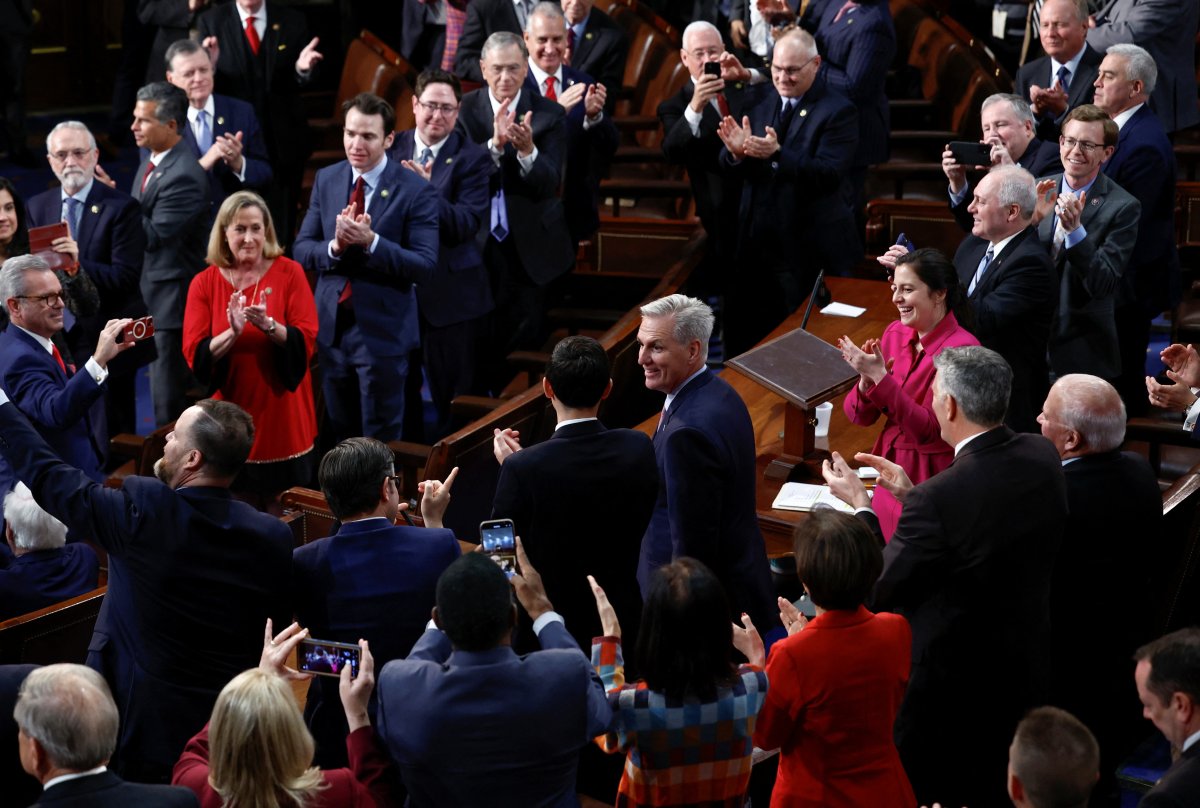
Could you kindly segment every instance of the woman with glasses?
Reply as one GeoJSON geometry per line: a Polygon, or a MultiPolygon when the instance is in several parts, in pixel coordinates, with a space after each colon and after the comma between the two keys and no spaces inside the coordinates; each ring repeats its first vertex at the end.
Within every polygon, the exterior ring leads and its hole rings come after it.
{"type": "Polygon", "coordinates": [[[251,453],[233,489],[264,511],[277,507],[277,495],[291,486],[310,484],[315,464],[316,417],[309,367],[318,325],[313,295],[301,265],[283,256],[266,203],[255,193],[243,190],[228,197],[220,208],[211,233],[207,258],[212,264],[191,281],[184,317],[184,354],[195,375],[214,397],[235,402],[254,417],[255,439],[251,453]]]}
{"type": "MultiPolygon", "coordinates": [[[[932,404],[933,358],[945,348],[980,344],[963,325],[972,323],[969,307],[954,266],[939,250],[924,248],[897,257],[892,278],[892,299],[901,317],[887,327],[880,339],[869,339],[859,348],[845,335],[837,342],[844,358],[860,375],[858,383],[845,398],[843,409],[850,422],[867,427],[883,417],[887,420],[871,451],[901,465],[915,484],[946,468],[953,459],[953,448],[943,441],[932,404]]],[[[901,503],[880,486],[875,488],[872,506],[878,516],[885,540],[890,540],[900,516],[901,503]]]]}

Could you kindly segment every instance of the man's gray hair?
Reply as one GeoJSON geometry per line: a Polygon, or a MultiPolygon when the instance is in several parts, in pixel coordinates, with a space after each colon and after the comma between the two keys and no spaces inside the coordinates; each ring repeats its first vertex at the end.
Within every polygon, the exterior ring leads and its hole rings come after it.
{"type": "Polygon", "coordinates": [[[182,55],[189,56],[202,51],[207,52],[202,45],[194,40],[186,38],[182,38],[172,43],[167,49],[164,55],[164,66],[166,71],[171,71],[173,62],[176,57],[182,55]]]}
{"type": "Polygon", "coordinates": [[[85,124],[76,120],[68,120],[57,123],[49,132],[46,139],[46,144],[47,154],[52,151],[51,140],[55,134],[61,130],[71,129],[83,132],[87,137],[90,149],[97,149],[97,144],[93,135],[85,124]]]}
{"type": "Polygon", "coordinates": [[[176,122],[177,130],[181,133],[186,122],[187,109],[189,104],[186,94],[182,89],[165,81],[156,81],[142,87],[137,91],[136,100],[143,102],[154,102],[156,105],[154,114],[159,123],[166,124],[172,120],[176,122]]]}
{"type": "Polygon", "coordinates": [[[1067,374],[1057,379],[1053,388],[1059,391],[1060,410],[1057,414],[1062,424],[1079,433],[1082,437],[1088,453],[1102,453],[1117,449],[1124,440],[1126,425],[1126,408],[1117,391],[1110,383],[1096,376],[1085,374],[1067,374]]]}
{"type": "Polygon", "coordinates": [[[1030,104],[1019,95],[1008,93],[996,93],[986,97],[981,106],[981,112],[994,104],[1002,102],[1008,102],[1014,115],[1022,125],[1028,124],[1031,126],[1035,126],[1035,119],[1030,104]]]}
{"type": "Polygon", "coordinates": [[[21,686],[14,712],[14,719],[25,735],[39,743],[56,767],[72,772],[85,771],[104,764],[112,755],[116,745],[118,726],[118,711],[105,680],[98,672],[79,664],[60,663],[40,668],[31,672],[21,686]]]}
{"type": "Polygon", "coordinates": [[[1126,80],[1133,81],[1141,81],[1144,87],[1144,95],[1150,96],[1156,86],[1158,71],[1157,66],[1152,56],[1143,48],[1134,44],[1116,44],[1107,49],[1107,55],[1126,57],[1126,80]]]}
{"type": "Polygon", "coordinates": [[[507,31],[496,31],[486,39],[482,47],[480,55],[481,60],[486,58],[493,51],[513,46],[518,47],[524,59],[528,58],[528,50],[521,35],[507,31]]]}
{"type": "Polygon", "coordinates": [[[562,21],[565,30],[567,26],[566,19],[560,4],[551,0],[541,0],[528,12],[525,30],[529,31],[534,16],[542,16],[562,21]]]}
{"type": "Polygon", "coordinates": [[[644,319],[675,317],[672,337],[679,344],[686,345],[695,340],[699,340],[703,359],[707,359],[708,344],[714,325],[714,315],[712,309],[701,300],[680,294],[674,294],[651,302],[641,307],[640,312],[644,319]]]}
{"type": "Polygon", "coordinates": [[[780,46],[786,42],[792,42],[801,50],[801,58],[812,59],[818,55],[818,49],[815,39],[812,34],[801,28],[795,28],[782,35],[775,43],[775,49],[778,50],[780,46]]]}
{"type": "Polygon", "coordinates": [[[32,271],[50,271],[49,265],[41,258],[35,255],[27,254],[6,259],[0,269],[0,305],[6,305],[7,300],[24,295],[28,287],[25,281],[26,273],[32,271]]]}
{"type": "Polygon", "coordinates": [[[1000,425],[1003,421],[1008,407],[1012,384],[1013,373],[1007,362],[994,351],[978,345],[945,349],[933,359],[937,373],[936,382],[942,394],[953,397],[967,421],[982,427],[989,428],[1000,425]]]}
{"type": "Polygon", "coordinates": [[[7,525],[12,528],[14,545],[21,550],[44,550],[61,548],[65,543],[67,528],[63,523],[41,508],[34,499],[30,490],[23,482],[18,482],[3,500],[3,515],[7,525]]]}
{"type": "Polygon", "coordinates": [[[702,20],[697,20],[686,26],[683,32],[681,39],[682,46],[684,50],[688,50],[688,43],[693,36],[702,31],[711,31],[715,33],[720,37],[720,32],[718,28],[710,22],[702,20]]]}
{"type": "Polygon", "coordinates": [[[1028,221],[1032,219],[1037,199],[1036,194],[1036,180],[1028,170],[1016,165],[1006,165],[993,168],[989,173],[996,178],[996,194],[998,203],[1003,206],[1014,204],[1018,206],[1021,219],[1028,221]]]}
{"type": "Polygon", "coordinates": [[[1091,13],[1088,4],[1088,0],[1066,0],[1069,4],[1073,6],[1078,21],[1082,24],[1086,24],[1091,13]]]}

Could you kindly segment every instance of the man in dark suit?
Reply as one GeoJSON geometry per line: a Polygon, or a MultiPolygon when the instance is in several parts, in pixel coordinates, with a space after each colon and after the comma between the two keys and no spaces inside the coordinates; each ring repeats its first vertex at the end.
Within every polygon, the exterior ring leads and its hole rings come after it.
{"type": "Polygon", "coordinates": [[[438,267],[430,279],[416,286],[424,373],[438,419],[432,441],[452,432],[456,425],[450,404],[456,395],[481,393],[484,374],[480,364],[486,352],[487,316],[493,308],[491,285],[477,240],[489,212],[489,182],[495,167],[485,148],[470,141],[463,132],[455,130],[463,94],[457,78],[445,71],[432,67],[418,76],[412,105],[417,128],[397,134],[387,156],[430,182],[438,194],[437,211],[439,238],[438,267]]]}
{"type": "Polygon", "coordinates": [[[1141,204],[1100,171],[1115,149],[1118,133],[1116,124],[1097,106],[1089,104],[1074,108],[1063,121],[1060,154],[1063,172],[1037,182],[1038,202],[1034,217],[1040,242],[1049,253],[1060,278],[1059,304],[1051,330],[1048,353],[1054,374],[1087,373],[1114,381],[1121,373],[1121,353],[1113,314],[1119,289],[1136,240],[1141,204]]]}
{"type": "Polygon", "coordinates": [[[1043,435],[1054,444],[1062,461],[1070,513],[1051,587],[1051,617],[1055,632],[1051,701],[1082,719],[1099,737],[1106,762],[1100,771],[1112,773],[1132,749],[1130,740],[1139,737],[1138,727],[1132,725],[1134,701],[1128,686],[1128,664],[1134,650],[1147,640],[1145,622],[1136,610],[1116,610],[1103,621],[1095,620],[1096,608],[1118,590],[1132,602],[1151,602],[1149,554],[1130,552],[1130,536],[1158,535],[1162,512],[1162,499],[1154,472],[1142,456],[1118,451],[1125,435],[1126,410],[1114,386],[1094,376],[1069,374],[1058,379],[1048,395],[1038,418],[1043,435]]]}
{"type": "Polygon", "coordinates": [[[800,25],[813,34],[822,59],[819,75],[828,86],[846,97],[857,107],[860,135],[853,162],[850,183],[851,201],[857,220],[865,222],[865,180],[868,166],[888,161],[889,152],[889,104],[885,89],[885,81],[896,52],[896,36],[890,10],[885,0],[866,0],[847,6],[840,0],[824,0],[808,4],[800,25]]]}
{"type": "Polygon", "coordinates": [[[599,227],[600,182],[607,174],[618,144],[618,134],[610,116],[605,111],[607,88],[587,74],[565,63],[568,29],[561,9],[556,2],[540,2],[530,13],[524,40],[529,51],[528,70],[523,89],[559,103],[566,113],[567,153],[562,195],[569,232],[574,243],[590,239],[599,227]]]}
{"type": "Polygon", "coordinates": [[[743,178],[738,246],[743,274],[726,292],[725,355],[735,355],[748,350],[799,306],[808,295],[820,269],[831,275],[847,275],[861,247],[850,202],[849,178],[858,139],[858,113],[851,102],[816,78],[822,61],[811,35],[800,29],[777,40],[771,69],[774,89],[740,121],[727,116],[718,130],[726,149],[720,155],[726,170],[743,178]]]}
{"type": "Polygon", "coordinates": [[[658,469],[658,499],[642,542],[637,578],[643,595],[647,592],[654,570],[682,555],[698,559],[714,571],[724,586],[734,616],[747,612],[759,628],[775,625],[777,616],[763,538],[759,529],[755,501],[755,452],[753,428],[745,405],[731,386],[705,367],[713,322],[712,310],[700,300],[674,294],[641,307],[642,321],[637,337],[646,387],[668,396],[653,441],[658,469]]]}
{"type": "MultiPolygon", "coordinates": [[[[998,93],[986,98],[981,107],[982,143],[991,145],[991,162],[989,167],[1015,164],[1025,169],[1036,178],[1061,169],[1057,140],[1050,142],[1043,141],[1035,135],[1033,113],[1028,103],[1018,95],[998,93]]],[[[960,165],[947,144],[942,156],[942,168],[949,181],[949,195],[951,210],[960,226],[968,232],[973,228],[973,220],[968,208],[972,200],[972,186],[967,177],[967,166],[960,165]]]]}
{"type": "Polygon", "coordinates": [[[216,74],[216,88],[221,94],[238,98],[251,104],[262,127],[268,155],[277,180],[268,186],[267,200],[282,244],[290,242],[295,232],[297,207],[304,166],[312,148],[306,114],[300,91],[309,84],[322,55],[317,49],[319,38],[310,39],[306,20],[302,13],[287,6],[261,0],[237,0],[215,6],[198,17],[197,25],[202,43],[211,55],[216,74]]]}
{"type": "Polygon", "coordinates": [[[1200,4],[1183,0],[1106,0],[1092,18],[1087,35],[1088,43],[1099,52],[1106,53],[1111,46],[1118,44],[1137,44],[1149,52],[1158,67],[1159,75],[1150,103],[1168,133],[1174,133],[1186,129],[1200,122],[1200,110],[1197,106],[1197,89],[1194,64],[1195,38],[1200,20],[1200,4]]]}
{"type": "Polygon", "coordinates": [[[973,230],[960,245],[954,258],[960,281],[968,289],[968,299],[975,317],[975,333],[983,345],[1002,355],[1013,370],[1014,377],[1005,422],[1017,431],[1036,431],[1035,416],[1049,386],[1046,347],[1058,293],[1058,281],[1045,249],[1039,244],[1036,231],[1030,224],[1036,199],[1032,174],[1019,167],[1010,166],[993,169],[977,184],[969,211],[973,218],[973,230]]]}
{"type": "Polygon", "coordinates": [[[717,131],[722,119],[727,114],[738,120],[758,101],[758,92],[740,81],[727,80],[720,74],[705,73],[705,64],[719,64],[724,48],[720,32],[710,22],[696,21],[687,26],[682,37],[681,60],[692,78],[677,94],[659,104],[657,114],[663,129],[662,149],[668,163],[685,167],[697,213],[707,235],[704,267],[706,277],[692,279],[723,293],[730,281],[728,269],[735,254],[742,178],[723,171],[719,160],[723,145],[717,131]]]}
{"type": "Polygon", "coordinates": [[[192,376],[182,352],[182,326],[187,293],[191,280],[206,264],[205,257],[209,231],[208,178],[181,141],[186,122],[187,97],[182,90],[166,82],[155,82],[139,89],[132,128],[136,145],[149,151],[133,180],[132,195],[140,204],[146,249],[140,281],[141,294],[154,318],[157,358],[150,364],[151,388],[157,426],[164,426],[176,418],[187,405],[186,391],[192,376]]]}
{"type": "Polygon", "coordinates": [[[629,44],[626,34],[606,13],[594,7],[594,0],[565,0],[561,6],[567,22],[567,62],[572,68],[593,77],[610,92],[606,108],[611,112],[613,103],[623,85],[629,44]]]}
{"type": "MultiPolygon", "coordinates": [[[[602,346],[591,337],[571,336],[556,344],[542,382],[543,391],[554,407],[558,424],[550,440],[523,449],[508,429],[495,434],[494,451],[502,466],[492,507],[492,518],[511,518],[530,558],[546,576],[547,593],[566,619],[570,631],[582,648],[602,633],[587,575],[591,574],[604,587],[624,623],[624,647],[634,650],[641,609],[637,573],[640,545],[655,504],[658,476],[653,444],[641,433],[624,429],[606,429],[596,416],[612,385],[608,361],[602,346]],[[602,513],[621,502],[621,514],[616,520],[584,518],[580,515],[602,513]]],[[[527,621],[523,620],[517,650],[532,650],[532,638],[527,621]]]]}
{"type": "Polygon", "coordinates": [[[467,4],[467,16],[459,42],[454,65],[454,73],[462,79],[479,83],[487,81],[481,69],[481,60],[486,40],[495,32],[508,32],[519,36],[524,30],[529,12],[535,4],[534,0],[473,0],[467,4]]]}
{"type": "MultiPolygon", "coordinates": [[[[83,471],[91,480],[102,481],[103,452],[95,439],[89,409],[103,394],[108,362],[127,346],[116,341],[127,320],[110,321],[102,331],[94,353],[81,369],[66,361],[50,338],[62,330],[65,309],[61,285],[55,274],[39,256],[29,255],[10,258],[0,270],[0,294],[9,316],[10,326],[0,334],[0,387],[8,391],[13,403],[22,410],[60,457],[83,471]]],[[[9,464],[0,459],[0,493],[6,493],[20,477],[9,464]]]]}
{"type": "Polygon", "coordinates": [[[1037,119],[1037,135],[1045,141],[1056,141],[1064,118],[1070,110],[1082,104],[1091,104],[1093,99],[1093,85],[1103,55],[1087,43],[1088,15],[1086,0],[1046,0],[1040,11],[1040,41],[1047,55],[1027,62],[1016,72],[1014,92],[1030,102],[1037,119]]]}
{"type": "MultiPolygon", "coordinates": [[[[81,271],[87,274],[99,294],[99,309],[95,315],[77,318],[74,327],[66,331],[67,343],[76,366],[82,366],[95,349],[101,329],[111,319],[144,317],[148,312],[138,287],[145,253],[145,241],[139,205],[130,195],[95,179],[99,154],[94,137],[84,124],[77,121],[62,121],[47,136],[47,158],[62,187],[41,192],[26,201],[28,227],[36,227],[67,221],[71,235],[62,246],[76,257],[81,271]]],[[[135,432],[135,377],[137,369],[154,358],[154,342],[149,340],[113,359],[105,395],[104,419],[95,418],[98,445],[106,448],[109,436],[124,432],[135,432]]]]}
{"type": "MultiPolygon", "coordinates": [[[[293,601],[297,620],[313,637],[352,644],[366,638],[378,666],[406,655],[421,635],[432,609],[437,578],[461,552],[458,543],[450,530],[399,526],[400,497],[392,452],[384,444],[370,438],[351,438],[337,445],[323,457],[319,472],[320,487],[340,527],[333,536],[306,544],[294,551],[293,601]]],[[[314,677],[305,706],[305,718],[317,743],[317,765],[327,769],[347,766],[346,738],[348,727],[335,679],[314,677]]]]}
{"type": "Polygon", "coordinates": [[[253,190],[263,194],[272,180],[272,172],[257,118],[251,105],[236,98],[213,94],[213,68],[209,54],[195,40],[183,39],[172,44],[166,52],[167,80],[187,93],[189,105],[187,113],[188,125],[183,130],[183,139],[210,178],[210,222],[214,219],[224,199],[238,190],[253,190]]]}
{"type": "MultiPolygon", "coordinates": [[[[1015,724],[1028,709],[1046,702],[1050,680],[1051,628],[1049,609],[1051,577],[1068,514],[1062,467],[1052,445],[1039,435],[1016,434],[1003,425],[1013,373],[1000,354],[980,346],[944,349],[935,359],[932,405],[945,441],[957,449],[954,464],[914,488],[899,465],[866,454],[857,457],[881,470],[881,483],[905,503],[896,531],[884,551],[884,568],[874,590],[873,609],[901,612],[910,622],[913,635],[913,670],[895,726],[896,740],[904,766],[921,805],[938,800],[952,805],[993,806],[1009,805],[1003,788],[1005,752],[1015,724]]],[[[862,482],[836,453],[823,472],[835,495],[857,509],[857,515],[879,534],[879,525],[862,482]]]]}
{"type": "Polygon", "coordinates": [[[432,278],[438,263],[438,195],[428,183],[385,156],[394,139],[395,113],[386,100],[363,92],[345,103],[344,144],[347,160],[317,171],[309,207],[294,246],[294,257],[308,270],[319,273],[315,294],[319,323],[317,342],[323,377],[323,389],[334,440],[363,435],[386,441],[402,437],[408,356],[420,343],[413,286],[432,278]]]}
{"type": "Polygon", "coordinates": [[[18,740],[21,761],[25,771],[39,780],[45,788],[34,805],[50,807],[87,806],[119,807],[132,805],[165,808],[198,806],[196,795],[184,787],[128,783],[106,769],[118,737],[118,710],[108,687],[99,673],[81,665],[63,663],[30,671],[22,683],[13,715],[19,728],[18,740]]]}
{"type": "Polygon", "coordinates": [[[4,531],[11,559],[5,554],[0,554],[0,621],[26,614],[91,591],[98,586],[99,561],[93,549],[84,542],[65,543],[67,527],[38,507],[25,483],[18,482],[3,498],[4,531]]]}
{"type": "Polygon", "coordinates": [[[1176,305],[1181,297],[1179,257],[1175,241],[1175,160],[1172,146],[1160,121],[1147,104],[1159,74],[1150,53],[1135,44],[1112,45],[1102,63],[1095,85],[1096,105],[1105,111],[1120,128],[1115,150],[1101,171],[1142,204],[1135,244],[1121,283],[1116,310],[1116,324],[1121,353],[1121,374],[1116,385],[1130,413],[1142,413],[1146,404],[1143,382],[1151,322],[1159,313],[1176,305]]]}
{"type": "Polygon", "coordinates": [[[1195,804],[1200,788],[1200,693],[1200,629],[1192,627],[1179,630],[1164,636],[1138,649],[1135,658],[1137,662],[1134,677],[1144,716],[1160,730],[1179,755],[1166,773],[1142,799],[1138,808],[1184,808],[1195,804]]]}
{"type": "Polygon", "coordinates": [[[27,676],[40,666],[28,664],[0,664],[0,782],[5,783],[5,796],[13,805],[24,806],[34,804],[42,791],[41,784],[24,770],[19,756],[18,726],[12,717],[21,684],[27,676]]]}
{"type": "Polygon", "coordinates": [[[262,652],[262,626],[269,617],[279,626],[289,623],[292,537],[285,524],[232,498],[228,488],[249,454],[254,426],[247,413],[229,402],[207,399],[187,409],[179,419],[154,470],[158,479],[132,477],[119,490],[103,487],[60,460],[0,390],[0,450],[22,480],[27,481],[39,505],[73,530],[89,536],[108,552],[109,583],[89,650],[88,666],[104,674],[121,708],[121,732],[115,766],[127,779],[165,783],[187,740],[207,721],[219,690],[235,675],[256,664],[262,652]]]}
{"type": "MultiPolygon", "coordinates": [[[[498,170],[490,181],[491,211],[487,227],[484,259],[491,275],[495,300],[493,366],[497,366],[510,351],[539,344],[546,285],[571,269],[576,251],[567,229],[562,202],[558,196],[566,150],[566,128],[563,107],[533,92],[523,91],[529,55],[521,36],[503,31],[491,35],[483,46],[481,63],[488,85],[463,97],[457,127],[476,143],[486,145],[498,170]]],[[[491,379],[494,389],[501,380],[491,379]]]]}
{"type": "Polygon", "coordinates": [[[393,660],[378,674],[378,731],[401,770],[413,805],[494,805],[498,800],[511,805],[576,805],[576,769],[580,751],[612,724],[612,714],[601,681],[546,597],[540,578],[518,544],[519,573],[510,582],[494,562],[481,553],[468,553],[450,565],[438,581],[432,627],[426,630],[406,659],[393,660]],[[518,657],[509,644],[517,612],[512,590],[533,620],[542,650],[518,657]]]}

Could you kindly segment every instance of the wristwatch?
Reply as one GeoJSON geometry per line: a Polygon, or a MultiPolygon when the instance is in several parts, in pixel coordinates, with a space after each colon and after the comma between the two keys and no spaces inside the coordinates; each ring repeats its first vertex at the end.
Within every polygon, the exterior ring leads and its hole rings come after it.
{"type": "Polygon", "coordinates": [[[272,318],[268,318],[270,324],[268,328],[264,329],[264,334],[270,335],[274,333],[276,329],[276,321],[272,318]]]}

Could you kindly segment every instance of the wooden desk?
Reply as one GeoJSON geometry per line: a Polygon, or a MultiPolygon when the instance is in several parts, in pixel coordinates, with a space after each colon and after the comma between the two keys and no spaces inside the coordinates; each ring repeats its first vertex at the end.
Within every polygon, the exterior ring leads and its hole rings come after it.
{"type": "MultiPolygon", "coordinates": [[[[785,402],[783,398],[761,386],[733,369],[725,369],[719,375],[736,390],[746,404],[754,427],[758,472],[757,501],[758,515],[768,554],[773,557],[791,552],[792,534],[797,523],[806,517],[805,513],[770,508],[783,482],[765,479],[766,466],[781,453],[785,402]]],[[[899,317],[891,299],[890,286],[885,282],[831,277],[826,281],[835,301],[867,308],[866,312],[858,318],[828,316],[815,310],[810,318],[808,331],[832,344],[844,334],[860,345],[867,338],[881,336],[886,326],[899,317]]],[[[817,438],[817,448],[839,451],[849,462],[856,451],[870,451],[883,425],[883,419],[870,427],[860,427],[849,422],[842,408],[844,396],[834,399],[829,438],[817,438]]],[[[764,342],[799,327],[803,314],[803,306],[765,338],[764,342]]],[[[657,426],[658,414],[638,426],[640,430],[652,436],[657,426]]]]}

